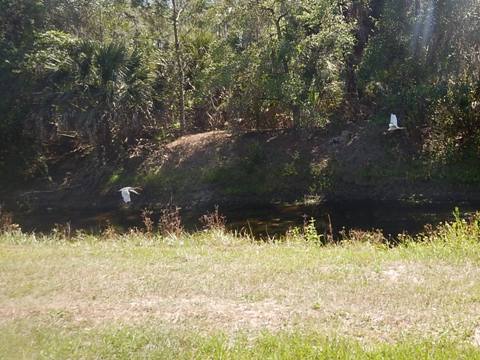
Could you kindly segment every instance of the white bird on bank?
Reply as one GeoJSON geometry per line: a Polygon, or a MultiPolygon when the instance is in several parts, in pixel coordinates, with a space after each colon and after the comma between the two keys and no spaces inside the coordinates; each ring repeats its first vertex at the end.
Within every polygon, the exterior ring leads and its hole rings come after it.
{"type": "Polygon", "coordinates": [[[391,114],[390,117],[390,121],[388,131],[393,131],[405,129],[405,127],[399,127],[398,124],[398,120],[396,115],[395,114],[391,114]]]}
{"type": "Polygon", "coordinates": [[[121,194],[123,201],[127,204],[131,202],[131,198],[130,193],[134,193],[138,195],[140,193],[136,192],[141,190],[141,188],[127,187],[123,187],[118,191],[122,193],[121,194]]]}

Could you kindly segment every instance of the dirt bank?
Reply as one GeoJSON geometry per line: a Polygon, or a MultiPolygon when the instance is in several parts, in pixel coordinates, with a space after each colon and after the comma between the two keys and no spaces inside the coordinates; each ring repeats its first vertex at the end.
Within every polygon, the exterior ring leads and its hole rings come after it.
{"type": "Polygon", "coordinates": [[[350,124],[341,129],[309,130],[288,130],[247,132],[234,134],[220,131],[185,136],[169,144],[158,153],[149,155],[141,165],[137,179],[146,189],[142,200],[150,198],[161,203],[169,201],[188,206],[198,206],[206,204],[225,204],[230,206],[260,203],[325,200],[341,201],[346,200],[396,200],[438,202],[462,202],[480,199],[478,188],[472,184],[454,183],[436,173],[422,161],[413,136],[407,131],[387,133],[383,125],[368,124],[362,125],[350,124]]]}
{"type": "Polygon", "coordinates": [[[170,203],[189,208],[221,204],[225,206],[241,206],[277,202],[336,200],[393,200],[449,202],[479,201],[480,195],[478,186],[450,180],[435,173],[422,161],[413,136],[407,131],[387,133],[383,124],[366,123],[362,125],[351,123],[341,129],[279,130],[232,133],[223,131],[216,131],[185,136],[165,145],[150,144],[132,153],[124,163],[112,165],[98,164],[89,157],[87,150],[72,152],[49,166],[51,176],[38,180],[28,188],[15,191],[9,196],[4,194],[2,200],[11,206],[24,209],[73,208],[106,208],[118,206],[120,199],[117,189],[126,185],[142,186],[144,190],[135,200],[133,206],[163,206],[170,203]]]}

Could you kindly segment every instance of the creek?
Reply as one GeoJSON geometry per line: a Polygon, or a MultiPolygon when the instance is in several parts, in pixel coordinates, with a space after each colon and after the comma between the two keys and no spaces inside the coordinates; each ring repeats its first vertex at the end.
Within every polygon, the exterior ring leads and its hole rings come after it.
{"type": "MultiPolygon", "coordinates": [[[[388,238],[395,238],[402,233],[414,235],[424,230],[425,226],[429,224],[434,226],[441,222],[452,220],[455,204],[416,204],[400,202],[385,202],[353,201],[351,202],[332,202],[319,205],[286,205],[246,206],[234,208],[219,208],[219,213],[225,216],[227,229],[251,234],[259,238],[278,237],[286,233],[290,228],[301,227],[311,219],[315,219],[315,225],[320,235],[332,232],[335,238],[341,237],[342,232],[353,230],[380,230],[388,238]]],[[[119,207],[115,209],[71,211],[46,211],[24,214],[14,214],[14,221],[19,224],[24,231],[49,232],[59,225],[69,224],[72,231],[80,230],[92,233],[99,233],[108,226],[112,226],[121,232],[136,227],[141,229],[143,225],[140,209],[119,207]]],[[[202,209],[186,210],[180,209],[180,214],[184,228],[188,231],[202,230],[200,216],[214,209],[202,209]]],[[[463,217],[480,210],[480,204],[458,204],[463,217]]],[[[157,223],[161,212],[153,210],[151,216],[152,220],[157,223]]]]}

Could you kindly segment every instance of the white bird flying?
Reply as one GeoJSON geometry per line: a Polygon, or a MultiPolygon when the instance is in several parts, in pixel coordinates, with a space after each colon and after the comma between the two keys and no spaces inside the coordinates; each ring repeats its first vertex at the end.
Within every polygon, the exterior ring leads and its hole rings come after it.
{"type": "Polygon", "coordinates": [[[388,131],[392,131],[405,129],[405,127],[399,127],[398,124],[398,120],[396,115],[395,114],[391,114],[390,117],[390,121],[388,131]]]}
{"type": "Polygon", "coordinates": [[[131,202],[131,198],[130,194],[131,192],[136,194],[140,194],[137,191],[137,190],[141,190],[141,188],[127,187],[123,187],[118,191],[122,193],[121,194],[123,201],[127,204],[131,202]]]}

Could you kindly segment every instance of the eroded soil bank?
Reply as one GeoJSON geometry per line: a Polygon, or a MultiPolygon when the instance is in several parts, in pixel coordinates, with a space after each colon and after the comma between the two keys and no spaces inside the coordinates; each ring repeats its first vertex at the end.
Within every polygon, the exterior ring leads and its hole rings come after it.
{"type": "Polygon", "coordinates": [[[161,208],[171,203],[186,209],[212,208],[216,203],[226,209],[277,203],[303,203],[328,201],[341,202],[345,200],[427,202],[459,205],[480,200],[479,186],[455,169],[434,169],[422,159],[409,130],[387,133],[383,125],[368,123],[362,125],[350,124],[341,129],[283,130],[230,133],[225,131],[216,131],[185,136],[167,144],[149,144],[135,150],[120,164],[101,164],[95,161],[87,149],[78,148],[72,143],[69,149],[60,151],[46,161],[45,173],[27,186],[17,187],[13,185],[9,191],[0,195],[5,207],[15,212],[56,211],[64,209],[91,209],[97,211],[114,209],[121,206],[121,199],[117,190],[123,186],[141,186],[143,190],[140,196],[134,198],[132,209],[161,208]]]}

